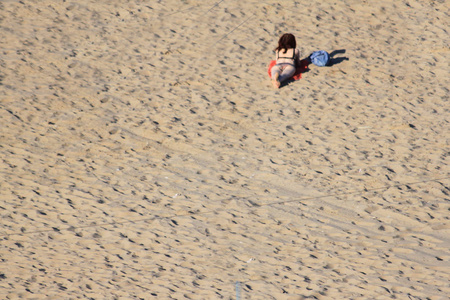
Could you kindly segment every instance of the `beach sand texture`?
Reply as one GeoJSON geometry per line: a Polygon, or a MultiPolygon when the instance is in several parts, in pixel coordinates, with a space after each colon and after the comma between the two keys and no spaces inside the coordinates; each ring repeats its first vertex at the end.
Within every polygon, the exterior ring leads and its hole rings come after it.
{"type": "Polygon", "coordinates": [[[15,299],[446,299],[450,293],[450,229],[449,6],[447,1],[386,0],[288,1],[183,0],[153,1],[13,1],[0,1],[0,215],[0,299],[15,299]],[[332,67],[310,67],[301,80],[273,89],[266,70],[279,36],[286,31],[295,34],[303,58],[315,50],[346,50],[335,56],[332,67]]]}

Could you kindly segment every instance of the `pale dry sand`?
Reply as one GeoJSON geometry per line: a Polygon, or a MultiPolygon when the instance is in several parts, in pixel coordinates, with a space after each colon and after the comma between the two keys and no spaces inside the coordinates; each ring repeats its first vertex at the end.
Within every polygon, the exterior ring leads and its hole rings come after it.
{"type": "Polygon", "coordinates": [[[449,59],[449,5],[444,1],[374,1],[340,0],[328,3],[305,1],[83,1],[8,1],[0,1],[0,78],[1,162],[0,299],[60,299],[252,299],[446,299],[450,293],[450,276],[449,59]],[[304,56],[315,50],[345,50],[330,68],[310,68],[301,80],[273,90],[266,70],[278,38],[283,31],[295,34],[304,56]]]}

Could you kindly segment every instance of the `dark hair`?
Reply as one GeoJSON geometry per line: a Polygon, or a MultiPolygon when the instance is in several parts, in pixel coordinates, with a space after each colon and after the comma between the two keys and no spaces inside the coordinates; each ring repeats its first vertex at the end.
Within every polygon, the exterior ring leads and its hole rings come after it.
{"type": "Polygon", "coordinates": [[[289,33],[284,33],[280,38],[278,42],[278,47],[274,50],[277,51],[282,51],[280,50],[284,49],[284,52],[282,53],[286,53],[289,48],[291,48],[295,49],[296,47],[296,40],[294,35],[289,33]]]}

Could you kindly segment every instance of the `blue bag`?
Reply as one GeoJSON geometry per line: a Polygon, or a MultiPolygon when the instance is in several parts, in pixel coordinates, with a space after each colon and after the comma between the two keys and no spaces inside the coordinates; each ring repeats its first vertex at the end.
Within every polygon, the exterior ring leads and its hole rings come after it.
{"type": "Polygon", "coordinates": [[[330,59],[329,55],[326,51],[322,50],[318,50],[320,51],[314,51],[309,57],[310,62],[317,66],[322,67],[327,65],[330,59]]]}

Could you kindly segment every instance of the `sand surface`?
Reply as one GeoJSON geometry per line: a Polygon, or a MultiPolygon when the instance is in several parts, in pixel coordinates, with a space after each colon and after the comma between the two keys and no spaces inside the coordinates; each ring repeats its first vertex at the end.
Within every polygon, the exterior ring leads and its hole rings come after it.
{"type": "Polygon", "coordinates": [[[386,0],[288,1],[183,0],[153,1],[25,1],[0,1],[0,299],[373,299],[446,299],[450,293],[450,228],[449,1],[386,0]],[[331,67],[310,67],[301,80],[273,89],[266,71],[280,33],[293,32],[303,57],[315,50],[346,50],[335,56],[331,67]]]}

